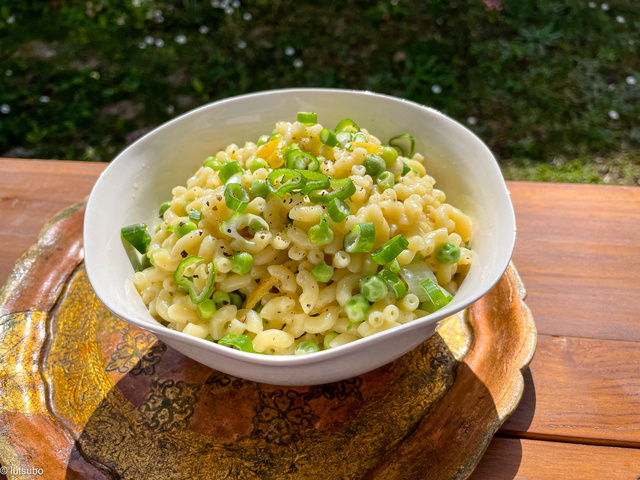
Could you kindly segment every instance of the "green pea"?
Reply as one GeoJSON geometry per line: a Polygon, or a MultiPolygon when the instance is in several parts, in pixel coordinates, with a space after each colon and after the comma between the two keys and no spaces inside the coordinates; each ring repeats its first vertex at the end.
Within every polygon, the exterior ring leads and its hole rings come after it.
{"type": "Polygon", "coordinates": [[[255,198],[259,197],[263,198],[267,198],[269,193],[269,189],[266,181],[264,180],[257,179],[252,181],[249,191],[250,195],[255,198]]]}
{"type": "Polygon", "coordinates": [[[379,156],[374,154],[370,154],[365,157],[364,164],[366,171],[366,173],[373,177],[377,176],[384,171],[386,166],[386,162],[379,156]]]}
{"type": "Polygon", "coordinates": [[[214,171],[218,171],[222,168],[223,164],[214,156],[210,156],[205,159],[203,166],[206,167],[212,168],[214,171]]]}
{"type": "Polygon", "coordinates": [[[452,264],[457,263],[460,257],[460,250],[458,246],[450,242],[442,244],[436,249],[435,256],[436,260],[441,263],[446,264],[452,264]]]}
{"type": "Polygon", "coordinates": [[[220,291],[215,291],[213,294],[212,299],[214,302],[217,309],[230,304],[230,297],[228,293],[220,291]]]}
{"type": "Polygon", "coordinates": [[[233,255],[231,262],[231,271],[237,274],[243,275],[247,273],[251,270],[254,261],[253,257],[250,253],[246,252],[238,252],[233,255]]]}
{"type": "Polygon", "coordinates": [[[320,347],[316,343],[312,341],[304,341],[297,345],[294,353],[297,355],[302,355],[306,354],[313,353],[320,351],[320,347]]]}
{"type": "Polygon", "coordinates": [[[386,146],[382,148],[381,156],[385,163],[387,167],[393,165],[396,161],[398,157],[398,152],[393,147],[389,146],[386,146]]]}
{"type": "Polygon", "coordinates": [[[182,222],[182,221],[176,225],[175,226],[173,230],[176,235],[180,238],[192,231],[197,229],[197,228],[196,224],[190,221],[182,222]]]}
{"type": "Polygon", "coordinates": [[[265,168],[265,169],[269,168],[269,165],[267,161],[261,158],[257,157],[251,161],[251,162],[249,166],[250,171],[253,172],[261,168],[265,168]]]}

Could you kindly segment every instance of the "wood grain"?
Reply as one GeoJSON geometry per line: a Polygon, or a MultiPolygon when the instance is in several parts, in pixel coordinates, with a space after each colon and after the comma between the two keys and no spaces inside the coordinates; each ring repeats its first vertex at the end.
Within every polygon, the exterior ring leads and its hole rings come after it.
{"type": "Polygon", "coordinates": [[[511,182],[509,186],[516,213],[517,227],[517,240],[513,260],[519,271],[529,294],[527,301],[535,316],[539,334],[545,334],[640,341],[640,323],[637,316],[640,308],[640,187],[628,187],[511,182]]]}
{"type": "Polygon", "coordinates": [[[58,212],[71,205],[81,201],[89,194],[99,175],[107,165],[102,163],[5,159],[0,159],[0,213],[3,219],[3,227],[0,231],[0,285],[4,284],[18,257],[36,241],[39,232],[45,222],[58,212]]]}
{"type": "Polygon", "coordinates": [[[622,448],[573,444],[565,443],[495,437],[479,464],[468,480],[617,480],[636,480],[640,475],[640,450],[632,448],[622,448]]]}
{"type": "Polygon", "coordinates": [[[536,354],[530,366],[530,373],[525,376],[524,395],[517,410],[502,427],[501,432],[520,437],[552,439],[562,441],[640,447],[640,347],[637,342],[632,342],[539,335],[536,354]]]}

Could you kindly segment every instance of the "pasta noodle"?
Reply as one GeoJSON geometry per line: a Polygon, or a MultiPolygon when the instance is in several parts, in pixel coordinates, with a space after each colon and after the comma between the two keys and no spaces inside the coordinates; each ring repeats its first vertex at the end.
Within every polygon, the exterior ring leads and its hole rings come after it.
{"type": "Polygon", "coordinates": [[[240,146],[231,143],[214,154],[184,184],[173,188],[172,197],[161,209],[161,222],[146,243],[145,267],[133,275],[133,282],[152,315],[169,328],[247,351],[278,355],[300,353],[338,347],[367,336],[404,324],[443,306],[455,295],[474,261],[472,242],[475,224],[467,214],[446,202],[445,192],[437,189],[420,153],[397,151],[346,118],[334,132],[317,123],[315,114],[300,113],[297,122],[278,122],[273,134],[240,146]]]}

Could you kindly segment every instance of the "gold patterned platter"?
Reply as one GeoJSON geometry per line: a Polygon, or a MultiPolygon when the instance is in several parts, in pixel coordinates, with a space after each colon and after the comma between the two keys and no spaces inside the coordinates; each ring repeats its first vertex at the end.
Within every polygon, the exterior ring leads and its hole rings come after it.
{"type": "Polygon", "coordinates": [[[463,313],[442,321],[436,334],[405,356],[372,372],[344,381],[311,387],[285,387],[255,383],[218,372],[189,359],[159,341],[154,335],[132,326],[111,314],[99,301],[90,286],[82,262],[82,227],[84,203],[61,212],[42,229],[37,243],[21,257],[0,293],[0,463],[9,478],[86,479],[411,479],[463,480],[471,474],[498,428],[517,407],[524,385],[522,373],[533,357],[537,336],[532,316],[524,301],[525,291],[513,264],[489,293],[463,313]]]}

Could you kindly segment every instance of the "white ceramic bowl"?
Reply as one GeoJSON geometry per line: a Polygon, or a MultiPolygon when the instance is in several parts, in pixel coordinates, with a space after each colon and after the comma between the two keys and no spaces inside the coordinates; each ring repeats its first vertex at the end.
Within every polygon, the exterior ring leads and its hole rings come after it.
{"type": "Polygon", "coordinates": [[[509,264],[515,241],[515,217],[509,194],[495,158],[486,146],[468,129],[437,111],[412,102],[367,92],[323,89],[292,89],[269,91],[236,97],[209,104],[178,117],[148,134],[123,151],[100,176],[88,200],[84,229],[85,264],[89,279],[100,300],[116,315],[134,325],[152,332],[168,345],[197,361],[226,373],[258,382],[286,385],[309,385],[341,380],[364,373],[394,360],[423,342],[434,333],[438,321],[465,308],[483,296],[499,279],[509,264]],[[272,130],[277,121],[295,119],[297,111],[316,111],[321,124],[332,126],[348,116],[384,141],[400,133],[412,133],[416,139],[416,150],[427,157],[427,170],[436,180],[436,187],[447,193],[447,201],[473,217],[478,227],[471,244],[478,257],[452,302],[432,315],[337,348],[303,356],[272,356],[251,354],[228,348],[166,328],[151,317],[131,281],[133,271],[120,239],[120,227],[139,222],[156,225],[158,205],[170,198],[172,187],[185,183],[210,153],[231,143],[242,144],[272,130]]]}

